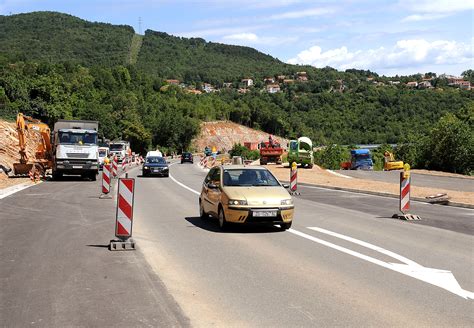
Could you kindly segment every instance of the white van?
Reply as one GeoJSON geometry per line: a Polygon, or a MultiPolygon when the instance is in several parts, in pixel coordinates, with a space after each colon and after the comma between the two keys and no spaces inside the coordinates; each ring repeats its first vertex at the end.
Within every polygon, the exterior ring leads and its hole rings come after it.
{"type": "Polygon", "coordinates": [[[162,153],[158,150],[154,151],[148,151],[146,157],[152,156],[157,157],[163,157],[162,153]]]}

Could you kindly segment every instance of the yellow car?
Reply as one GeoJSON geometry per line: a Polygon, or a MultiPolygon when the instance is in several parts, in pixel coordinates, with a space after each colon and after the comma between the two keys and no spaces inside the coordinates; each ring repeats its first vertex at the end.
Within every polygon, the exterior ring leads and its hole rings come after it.
{"type": "Polygon", "coordinates": [[[288,186],[281,184],[267,168],[256,166],[225,165],[213,167],[209,172],[204,181],[199,200],[200,217],[204,219],[210,215],[218,218],[220,229],[225,230],[230,223],[240,224],[249,223],[263,223],[280,226],[282,230],[290,229],[292,223],[294,211],[293,200],[286,189],[288,186]]]}

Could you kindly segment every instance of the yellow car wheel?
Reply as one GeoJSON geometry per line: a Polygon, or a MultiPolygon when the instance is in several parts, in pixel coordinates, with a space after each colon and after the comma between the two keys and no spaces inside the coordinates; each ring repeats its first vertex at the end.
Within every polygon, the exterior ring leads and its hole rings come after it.
{"type": "Polygon", "coordinates": [[[225,218],[224,210],[221,208],[220,207],[218,216],[219,226],[222,231],[223,231],[227,230],[229,224],[228,223],[225,218]]]}
{"type": "Polygon", "coordinates": [[[201,219],[205,219],[208,218],[208,214],[205,212],[203,207],[201,201],[199,201],[200,213],[200,217],[201,219]]]}

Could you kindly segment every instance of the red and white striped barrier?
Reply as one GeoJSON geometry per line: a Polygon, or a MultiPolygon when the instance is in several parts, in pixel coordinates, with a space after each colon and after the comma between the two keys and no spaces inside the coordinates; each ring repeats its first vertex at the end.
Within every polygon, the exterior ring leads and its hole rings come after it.
{"type": "Polygon", "coordinates": [[[297,188],[297,165],[294,161],[290,167],[290,193],[293,195],[298,195],[297,188]]]}
{"type": "Polygon", "coordinates": [[[107,194],[110,192],[111,172],[111,166],[110,164],[106,164],[103,166],[102,179],[102,194],[106,195],[107,194]]]}
{"type": "Polygon", "coordinates": [[[209,164],[211,168],[215,166],[216,162],[216,158],[212,157],[209,159],[209,164]]]}
{"type": "Polygon", "coordinates": [[[112,176],[113,178],[117,177],[118,165],[117,155],[113,157],[112,166],[112,176]]]}
{"type": "Polygon", "coordinates": [[[404,172],[400,172],[400,188],[399,207],[399,211],[403,214],[395,214],[391,217],[406,220],[421,220],[421,218],[417,215],[407,213],[410,209],[410,187],[411,183],[410,168],[408,164],[404,164],[404,172]]]}
{"type": "Polygon", "coordinates": [[[132,235],[133,209],[134,195],[134,182],[135,182],[133,178],[120,178],[118,184],[118,197],[117,204],[116,221],[115,236],[123,240],[130,238],[132,235]]]}
{"type": "Polygon", "coordinates": [[[207,156],[203,158],[202,158],[200,162],[200,166],[204,168],[207,168],[208,161],[208,157],[207,156]]]}
{"type": "Polygon", "coordinates": [[[122,161],[122,163],[121,167],[123,171],[126,171],[127,158],[125,156],[122,161]]]}
{"type": "Polygon", "coordinates": [[[400,172],[400,195],[399,208],[402,213],[405,214],[410,210],[410,175],[406,176],[405,172],[400,172]]]}

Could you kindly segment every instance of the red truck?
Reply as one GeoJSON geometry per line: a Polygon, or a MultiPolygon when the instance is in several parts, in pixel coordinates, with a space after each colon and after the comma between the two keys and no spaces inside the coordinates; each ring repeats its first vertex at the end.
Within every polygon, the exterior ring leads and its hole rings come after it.
{"type": "Polygon", "coordinates": [[[260,155],[260,164],[265,165],[269,163],[281,164],[282,162],[281,157],[284,151],[279,142],[275,140],[269,135],[269,141],[267,142],[262,141],[259,145],[260,155]]]}

